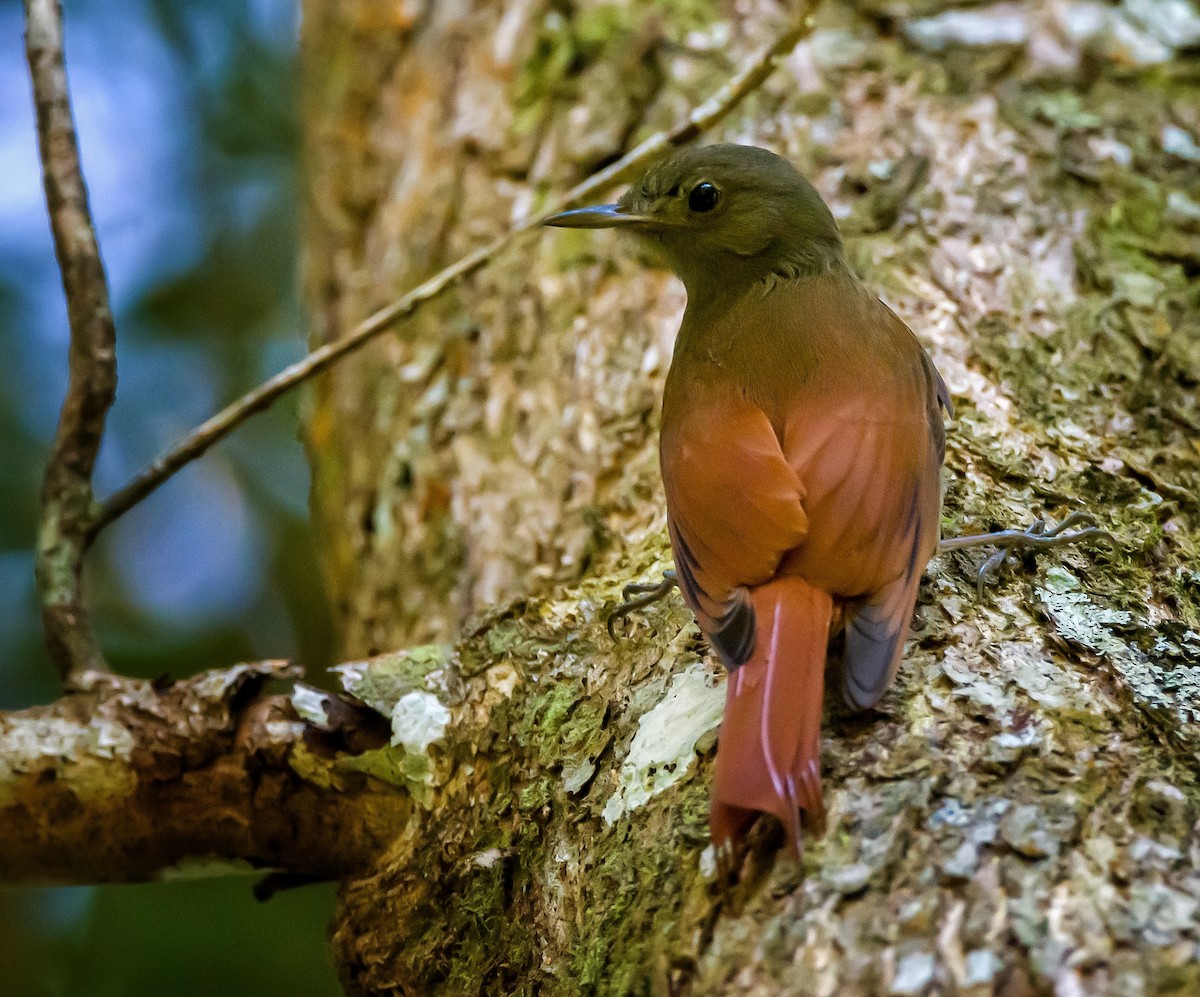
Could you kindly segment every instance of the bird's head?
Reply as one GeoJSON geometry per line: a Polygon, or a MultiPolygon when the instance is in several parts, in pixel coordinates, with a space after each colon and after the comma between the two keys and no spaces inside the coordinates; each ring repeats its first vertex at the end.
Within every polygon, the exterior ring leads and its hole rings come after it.
{"type": "Polygon", "coordinates": [[[787,160],[763,148],[733,144],[721,144],[677,151],[634,183],[618,203],[565,211],[547,219],[546,225],[575,228],[624,228],[644,238],[659,248],[668,266],[683,280],[691,298],[711,293],[716,284],[725,290],[743,289],[746,285],[775,276],[786,278],[824,271],[843,258],[842,242],[832,215],[814,188],[787,160]]]}

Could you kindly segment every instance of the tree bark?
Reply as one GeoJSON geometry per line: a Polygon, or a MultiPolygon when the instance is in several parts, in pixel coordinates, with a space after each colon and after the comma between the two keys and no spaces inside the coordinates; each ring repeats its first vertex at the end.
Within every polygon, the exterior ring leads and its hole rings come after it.
{"type": "MultiPolygon", "coordinates": [[[[1072,550],[1023,563],[976,600],[975,572],[985,552],[934,559],[899,680],[874,713],[851,718],[830,701],[822,757],[830,829],[795,862],[772,821],[759,822],[731,888],[716,884],[705,821],[724,678],[677,599],[650,608],[615,645],[603,625],[625,582],[655,577],[669,564],[655,442],[659,395],[684,297],[615,236],[556,232],[528,242],[320,381],[306,421],[317,520],[348,659],[395,651],[343,669],[346,692],[387,721],[383,730],[347,702],[293,697],[292,737],[257,771],[322,787],[321,807],[352,822],[361,797],[383,816],[346,861],[332,944],[348,992],[366,994],[1151,994],[1200,990],[1200,610],[1196,390],[1200,232],[1187,204],[1200,204],[1196,174],[1158,140],[1166,125],[1200,134],[1200,86],[1181,69],[1127,70],[1105,34],[1079,43],[1030,7],[1023,39],[983,48],[931,41],[940,27],[869,4],[824,9],[820,31],[713,137],[767,144],[798,162],[842,219],[856,265],[927,345],[954,396],[944,524],[948,535],[1061,518],[1083,498],[1118,537],[1113,550],[1072,550]],[[307,761],[302,722],[323,731],[321,764],[307,761]]],[[[306,285],[314,343],[327,342],[449,259],[495,234],[549,190],[565,187],[679,115],[773,33],[787,10],[773,4],[459,2],[393,5],[307,0],[303,41],[307,163],[306,285]]]]}
{"type": "MultiPolygon", "coordinates": [[[[598,251],[584,239],[533,239],[421,313],[383,344],[321,381],[306,430],[314,471],[314,511],[327,542],[326,561],[349,655],[370,654],[412,641],[450,639],[470,614],[557,581],[580,577],[606,535],[645,527],[654,501],[653,427],[662,375],[682,297],[664,278],[625,264],[616,275],[572,263],[598,251]]],[[[304,13],[309,187],[307,287],[314,343],[326,342],[400,291],[503,230],[550,190],[565,188],[626,151],[632,137],[669,125],[736,68],[722,52],[682,59],[687,77],[665,88],[664,19],[636,6],[613,5],[567,18],[554,4],[522,1],[508,4],[417,4],[400,7],[395,22],[379,23],[375,4],[310,4],[304,13]]],[[[782,21],[778,13],[746,22],[738,52],[769,40],[782,21]]]]}

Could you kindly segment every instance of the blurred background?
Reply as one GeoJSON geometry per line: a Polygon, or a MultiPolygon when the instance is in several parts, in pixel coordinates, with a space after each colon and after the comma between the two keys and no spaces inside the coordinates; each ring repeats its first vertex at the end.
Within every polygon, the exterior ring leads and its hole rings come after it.
{"type": "MultiPolygon", "coordinates": [[[[119,390],[96,474],[98,495],[106,495],[193,425],[304,351],[296,284],[297,17],[296,0],[64,0],[67,58],[84,166],[119,328],[119,390]]],[[[103,645],[116,669],[131,675],[186,674],[251,658],[294,656],[313,671],[329,663],[333,635],[307,520],[308,472],[298,436],[295,398],[252,421],[108,531],[91,557],[89,587],[103,645]]],[[[158,886],[0,891],[0,991],[14,995],[282,994],[337,994],[323,939],[333,891],[324,887],[296,890],[258,906],[248,877],[158,886]]],[[[32,572],[37,493],[66,382],[67,322],[41,187],[19,0],[0,1],[0,427],[0,710],[56,699],[57,689],[41,641],[32,572]]]]}

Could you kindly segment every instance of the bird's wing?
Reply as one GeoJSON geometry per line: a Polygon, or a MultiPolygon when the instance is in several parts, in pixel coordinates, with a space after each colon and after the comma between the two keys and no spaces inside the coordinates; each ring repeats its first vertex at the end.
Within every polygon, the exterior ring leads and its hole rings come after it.
{"type": "MultiPolygon", "coordinates": [[[[876,704],[896,675],[914,611],[921,575],[940,538],[942,493],[941,470],[945,453],[945,431],[942,412],[952,415],[952,404],[947,386],[927,353],[917,345],[920,368],[911,379],[916,407],[924,399],[925,420],[911,433],[898,424],[891,446],[906,453],[909,461],[908,500],[892,548],[906,558],[899,574],[880,585],[864,599],[845,607],[846,638],[842,666],[844,699],[853,707],[863,709],[876,704]]],[[[877,487],[902,487],[904,480],[894,480],[877,483],[877,487]]]]}
{"type": "MultiPolygon", "coordinates": [[[[936,436],[928,443],[925,468],[911,482],[901,528],[894,534],[890,546],[892,562],[880,577],[878,585],[862,599],[847,603],[844,610],[845,642],[842,666],[844,697],[852,707],[863,709],[874,705],[890,685],[898,667],[916,603],[920,579],[926,563],[935,550],[940,532],[941,491],[939,470],[941,465],[940,441],[936,436]]],[[[878,563],[887,563],[888,558],[880,557],[878,563]]]]}
{"type": "Polygon", "coordinates": [[[808,538],[780,569],[785,574],[797,574],[843,600],[846,639],[843,666],[845,699],[858,709],[873,705],[888,687],[898,664],[916,600],[921,573],[935,549],[940,528],[941,487],[939,478],[945,437],[939,408],[944,387],[923,352],[914,351],[911,362],[896,368],[894,385],[884,394],[889,404],[881,406],[877,396],[847,394],[839,403],[795,406],[784,433],[784,451],[806,490],[805,509],[811,526],[808,538]]]}
{"type": "Polygon", "coordinates": [[[726,398],[690,408],[686,415],[663,429],[661,460],[677,574],[684,596],[716,650],[730,667],[745,663],[754,646],[755,612],[745,589],[771,579],[784,555],[803,541],[808,529],[801,482],[784,457],[778,439],[765,413],[741,398],[726,398]]]}

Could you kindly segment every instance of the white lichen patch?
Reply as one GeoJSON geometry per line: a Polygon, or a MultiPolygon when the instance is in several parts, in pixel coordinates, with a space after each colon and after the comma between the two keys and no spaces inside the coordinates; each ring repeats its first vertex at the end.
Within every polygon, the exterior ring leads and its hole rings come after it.
{"type": "Polygon", "coordinates": [[[392,746],[402,746],[408,754],[424,754],[430,745],[443,737],[451,718],[450,710],[435,696],[430,693],[413,691],[403,696],[396,704],[391,713],[392,736],[391,741],[392,746]]]}
{"type": "Polygon", "coordinates": [[[478,868],[490,869],[504,857],[504,853],[498,848],[493,847],[476,852],[471,858],[471,864],[478,868]]]}
{"type": "Polygon", "coordinates": [[[364,660],[362,661],[348,662],[331,667],[329,671],[337,675],[340,683],[345,691],[350,694],[355,694],[355,689],[365,680],[371,661],[364,660]]]}
{"type": "Polygon", "coordinates": [[[284,720],[268,720],[264,725],[264,729],[268,736],[276,743],[291,743],[303,738],[306,727],[304,723],[284,720]]]}
{"type": "Polygon", "coordinates": [[[291,699],[292,705],[299,717],[310,724],[319,728],[325,728],[328,723],[328,717],[325,711],[324,704],[327,698],[327,694],[321,690],[299,684],[292,690],[291,699]]]}
{"type": "Polygon", "coordinates": [[[714,683],[711,670],[699,663],[675,675],[663,700],[641,718],[629,752],[622,765],[618,789],[604,806],[603,817],[606,824],[613,824],[624,814],[634,810],[681,779],[692,763],[697,741],[720,724],[725,690],[724,682],[714,683]]]}
{"type": "Polygon", "coordinates": [[[135,744],[133,736],[124,725],[114,720],[100,716],[92,717],[86,729],[85,740],[90,753],[99,757],[127,759],[131,756],[135,744]]]}
{"type": "Polygon", "coordinates": [[[73,758],[79,753],[80,746],[88,740],[88,727],[73,720],[54,717],[43,717],[14,723],[0,728],[0,752],[15,771],[20,772],[39,767],[46,758],[73,758]]]}
{"type": "Polygon", "coordinates": [[[1066,569],[1057,567],[1048,570],[1046,587],[1039,589],[1039,595],[1058,632],[1064,637],[1101,654],[1119,657],[1127,650],[1127,644],[1111,632],[1110,626],[1129,623],[1130,613],[1096,606],[1082,590],[1079,580],[1066,569]]]}
{"type": "Polygon", "coordinates": [[[116,720],[97,715],[86,724],[62,717],[24,718],[0,725],[0,806],[8,805],[18,798],[21,779],[55,767],[63,785],[69,785],[80,799],[113,797],[130,791],[137,780],[132,770],[120,764],[109,764],[108,759],[128,760],[135,744],[131,733],[116,720]]]}

